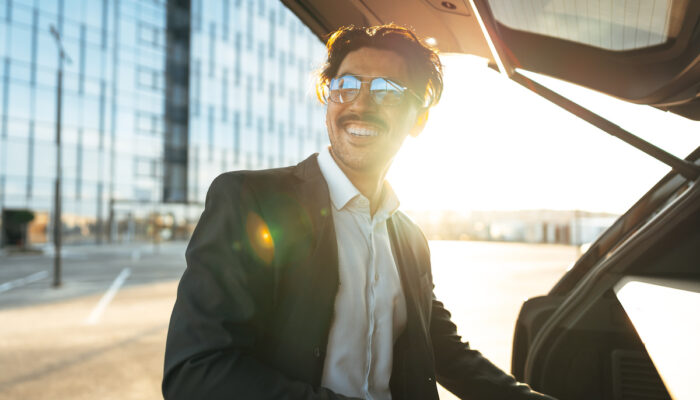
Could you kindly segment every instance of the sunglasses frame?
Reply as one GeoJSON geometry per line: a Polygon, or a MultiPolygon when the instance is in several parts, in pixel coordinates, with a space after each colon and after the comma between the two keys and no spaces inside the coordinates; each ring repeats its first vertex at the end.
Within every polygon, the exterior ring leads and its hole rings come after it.
{"type": "Polygon", "coordinates": [[[326,87],[327,91],[325,95],[326,100],[338,104],[346,104],[355,101],[359,96],[363,87],[369,83],[370,89],[368,89],[370,97],[375,104],[382,106],[396,106],[402,104],[406,98],[403,93],[407,92],[416,98],[419,104],[424,104],[425,100],[420,97],[416,92],[393,79],[380,76],[372,76],[349,74],[343,74],[343,75],[332,78],[326,87]],[[356,79],[360,82],[360,87],[358,93],[352,100],[346,101],[336,101],[331,99],[331,87],[333,83],[346,77],[352,77],[356,79]],[[382,79],[395,88],[400,90],[402,97],[401,101],[395,104],[385,104],[378,102],[372,93],[371,86],[372,82],[376,79],[382,79]]]}

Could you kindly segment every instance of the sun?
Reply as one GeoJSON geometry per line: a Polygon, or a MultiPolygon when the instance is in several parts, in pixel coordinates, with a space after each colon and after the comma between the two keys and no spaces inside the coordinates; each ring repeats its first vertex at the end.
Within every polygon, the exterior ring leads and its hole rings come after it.
{"type": "MultiPolygon", "coordinates": [[[[510,210],[533,209],[585,210],[622,213],[659,180],[670,168],[582,120],[488,68],[484,59],[462,55],[441,55],[445,69],[443,100],[431,111],[425,130],[416,138],[408,138],[395,159],[387,178],[399,196],[403,210],[510,210]]],[[[626,103],[589,90],[543,77],[537,77],[542,83],[603,115],[618,124],[682,158],[700,145],[697,133],[698,123],[648,107],[626,103]]]]}

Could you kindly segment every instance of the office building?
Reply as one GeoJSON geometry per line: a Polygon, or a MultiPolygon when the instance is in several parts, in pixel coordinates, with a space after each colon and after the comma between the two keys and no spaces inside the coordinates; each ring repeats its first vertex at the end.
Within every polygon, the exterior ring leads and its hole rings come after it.
{"type": "Polygon", "coordinates": [[[21,210],[35,214],[24,239],[34,244],[49,240],[56,170],[56,121],[58,49],[49,27],[57,29],[66,54],[62,95],[62,190],[64,231],[67,241],[120,241],[138,238],[184,236],[201,211],[209,182],[221,172],[238,169],[258,169],[293,164],[327,144],[322,107],[314,97],[312,74],[324,59],[324,45],[279,2],[270,0],[0,0],[0,207],[3,211],[3,244],[10,244],[18,238],[11,222],[21,210]]]}

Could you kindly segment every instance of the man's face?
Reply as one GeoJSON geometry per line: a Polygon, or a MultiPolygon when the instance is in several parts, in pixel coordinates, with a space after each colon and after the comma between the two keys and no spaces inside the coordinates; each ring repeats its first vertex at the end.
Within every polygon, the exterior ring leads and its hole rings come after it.
{"type": "MultiPolygon", "coordinates": [[[[408,134],[417,135],[421,130],[416,124],[419,113],[419,106],[408,97],[400,105],[384,106],[376,104],[369,94],[369,86],[364,84],[359,96],[354,101],[346,103],[336,103],[329,101],[327,106],[326,121],[331,147],[332,154],[343,170],[371,174],[383,174],[389,166],[393,158],[408,134]]],[[[393,51],[365,47],[348,53],[339,66],[337,76],[348,74],[363,76],[382,77],[391,79],[406,85],[409,80],[408,68],[403,57],[393,51]]]]}

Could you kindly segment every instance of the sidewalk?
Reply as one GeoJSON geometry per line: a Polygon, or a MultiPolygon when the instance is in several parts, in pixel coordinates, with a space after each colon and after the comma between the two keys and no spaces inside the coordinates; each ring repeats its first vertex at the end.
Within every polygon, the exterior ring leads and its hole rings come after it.
{"type": "MultiPolygon", "coordinates": [[[[144,242],[134,241],[129,243],[104,243],[100,244],[90,243],[70,244],[62,246],[62,255],[69,257],[79,255],[106,254],[117,253],[115,254],[127,253],[135,251],[150,252],[167,252],[178,251],[187,245],[187,241],[167,241],[156,244],[152,242],[144,242]]],[[[0,265],[5,265],[5,261],[11,262],[14,259],[28,257],[53,257],[55,247],[51,244],[43,244],[41,245],[32,246],[31,251],[25,253],[0,249],[0,265]]]]}

